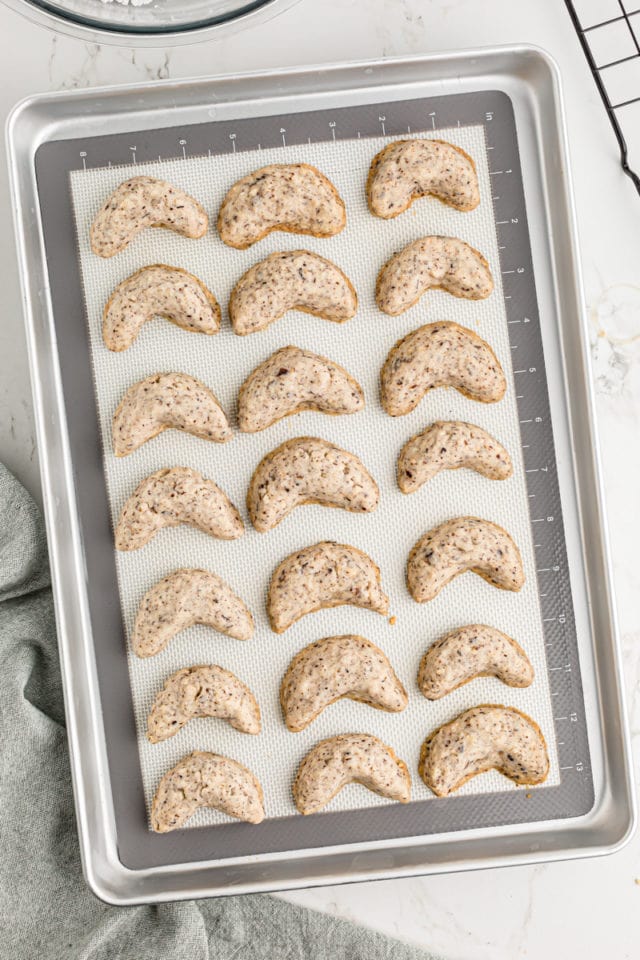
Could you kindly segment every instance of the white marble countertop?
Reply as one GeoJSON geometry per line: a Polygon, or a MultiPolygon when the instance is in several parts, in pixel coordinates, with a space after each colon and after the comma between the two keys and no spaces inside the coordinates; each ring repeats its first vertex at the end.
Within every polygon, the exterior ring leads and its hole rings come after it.
{"type": "MultiPolygon", "coordinates": [[[[219,43],[140,51],[88,44],[52,35],[0,6],[0,111],[3,119],[15,101],[32,93],[99,84],[236,72],[243,70],[437,51],[477,45],[527,41],[545,47],[559,62],[564,79],[581,247],[588,305],[607,498],[632,731],[638,761],[640,742],[640,567],[636,555],[640,534],[638,479],[640,467],[640,198],[619,168],[614,137],[561,0],[350,0],[306,0],[277,20],[219,43]]],[[[546,960],[550,955],[587,960],[638,958],[640,949],[640,845],[636,836],[624,850],[606,858],[482,872],[315,889],[288,895],[291,900],[361,922],[411,941],[448,958],[471,960],[546,960]]],[[[0,458],[39,497],[38,468],[4,156],[0,160],[0,257],[3,291],[0,330],[0,458]]]]}

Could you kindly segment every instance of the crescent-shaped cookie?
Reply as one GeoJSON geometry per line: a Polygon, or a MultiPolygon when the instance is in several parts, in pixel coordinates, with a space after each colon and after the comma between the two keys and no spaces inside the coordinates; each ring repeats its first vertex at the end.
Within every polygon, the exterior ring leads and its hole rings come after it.
{"type": "Polygon", "coordinates": [[[200,807],[209,807],[221,811],[231,817],[254,824],[260,823],[264,818],[263,792],[260,783],[251,771],[233,759],[213,753],[195,751],[185,757],[162,777],[152,803],[151,824],[154,831],[164,833],[183,827],[200,807]]]}
{"type": "Polygon", "coordinates": [[[331,321],[341,323],[356,315],[358,303],[356,292],[350,280],[333,262],[306,250],[295,250],[274,253],[248,270],[234,286],[229,303],[229,315],[235,334],[247,335],[264,329],[291,310],[298,310],[331,321]]]}
{"type": "Polygon", "coordinates": [[[376,216],[386,219],[395,217],[407,210],[416,199],[431,195],[460,211],[467,212],[476,208],[480,201],[478,179],[474,161],[464,150],[445,141],[424,139],[398,140],[389,144],[373,158],[370,168],[366,188],[369,210],[376,216]]]}
{"type": "Polygon", "coordinates": [[[191,719],[213,717],[225,720],[235,729],[241,732],[255,735],[261,732],[261,719],[259,706],[251,690],[231,672],[216,665],[200,665],[178,670],[168,678],[156,697],[147,721],[147,738],[152,743],[158,743],[172,737],[191,719]]]}
{"type": "Polygon", "coordinates": [[[131,637],[132,649],[137,656],[143,658],[153,656],[162,651],[176,634],[196,624],[205,625],[218,632],[239,640],[247,640],[252,637],[254,629],[253,617],[242,600],[235,594],[227,583],[214,573],[202,569],[187,568],[176,570],[155,584],[144,596],[138,609],[131,637]]]}
{"type": "Polygon", "coordinates": [[[238,398],[238,427],[243,432],[257,432],[265,429],[282,418],[307,410],[312,410],[332,415],[344,415],[356,413],[364,407],[364,394],[361,386],[346,370],[326,357],[290,345],[278,350],[252,372],[242,386],[238,398]]]}
{"type": "Polygon", "coordinates": [[[293,787],[294,801],[299,812],[304,815],[316,813],[326,806],[347,784],[358,783],[377,794],[397,802],[406,803],[410,800],[411,780],[407,765],[398,758],[392,749],[376,737],[366,734],[343,734],[326,739],[317,744],[304,758],[298,770],[293,787]]]}
{"type": "Polygon", "coordinates": [[[219,331],[221,311],[215,297],[198,278],[183,269],[160,264],[143,267],[116,286],[104,309],[102,330],[103,340],[108,349],[115,352],[120,352],[130,347],[136,339],[143,325],[156,317],[161,317],[187,331],[212,335],[219,331]]]}
{"type": "Polygon", "coordinates": [[[400,416],[410,413],[428,391],[437,387],[452,387],[471,399],[479,402],[492,403],[501,400],[506,390],[506,378],[498,360],[489,345],[472,331],[453,322],[441,321],[422,326],[399,340],[389,353],[381,371],[381,398],[384,409],[390,416],[400,416]]]}
{"type": "Polygon", "coordinates": [[[127,391],[115,412],[112,425],[112,436],[114,452],[117,457],[125,457],[162,432],[171,428],[183,431],[203,439],[221,443],[229,441],[233,435],[224,412],[212,391],[195,378],[183,373],[152,374],[136,383],[127,391]]]}
{"type": "Polygon", "coordinates": [[[442,470],[465,468],[472,469],[491,480],[505,480],[514,473],[511,459],[506,449],[490,434],[476,425],[459,421],[437,421],[407,441],[399,455],[397,465],[397,480],[400,490],[406,494],[413,493],[442,470]]]}
{"type": "Polygon", "coordinates": [[[223,491],[212,481],[203,477],[199,472],[187,467],[175,467],[162,469],[150,475],[141,482],[125,504],[116,527],[115,539],[116,549],[123,551],[136,550],[148,543],[161,529],[185,524],[195,527],[216,538],[230,540],[242,536],[245,527],[237,510],[223,491]]]}
{"type": "Polygon", "coordinates": [[[298,506],[309,503],[341,508],[350,512],[367,513],[375,510],[379,500],[378,486],[357,456],[327,441],[312,437],[299,437],[287,441],[265,456],[254,472],[247,495],[247,507],[254,528],[263,534],[276,526],[298,506]]]}
{"type": "Polygon", "coordinates": [[[456,297],[471,300],[485,299],[492,293],[494,284],[488,263],[481,253],[459,238],[439,236],[428,236],[412,242],[385,263],[378,274],[375,294],[378,308],[385,313],[394,316],[403,313],[416,303],[428,289],[440,289],[456,297]]]}
{"type": "Polygon", "coordinates": [[[418,687],[428,700],[437,700],[447,695],[462,685],[480,677],[495,677],[508,686],[517,687],[527,687],[533,682],[534,672],[530,661],[522,647],[513,639],[495,628],[484,625],[469,625],[451,631],[434,643],[423,656],[418,673],[418,687]]]}
{"type": "Polygon", "coordinates": [[[519,785],[542,783],[548,777],[549,761],[545,739],[538,725],[530,717],[513,707],[489,704],[484,704],[469,709],[435,731],[425,741],[421,749],[419,772],[426,785],[438,796],[444,797],[458,789],[470,779],[494,768],[519,785]]]}
{"type": "Polygon", "coordinates": [[[188,238],[197,239],[205,235],[208,228],[208,217],[200,203],[180,189],[165,181],[147,176],[138,176],[121,183],[109,196],[95,217],[90,230],[90,240],[92,251],[102,258],[110,258],[127,247],[130,242],[139,232],[148,227],[163,227],[188,238]]]}
{"type": "Polygon", "coordinates": [[[525,578],[520,551],[506,530],[492,522],[474,517],[465,516],[449,520],[430,530],[417,541],[409,555],[406,571],[408,589],[415,600],[420,603],[431,601],[455,577],[467,571],[471,571],[499,589],[516,592],[522,588],[525,578]]]}
{"type": "Polygon", "coordinates": [[[302,617],[318,610],[347,604],[369,609],[382,615],[388,614],[389,601],[382,589],[379,569],[369,556],[353,546],[324,541],[293,553],[283,560],[273,573],[268,590],[267,609],[272,630],[281,634],[302,617]]]}
{"type": "Polygon", "coordinates": [[[280,700],[286,725],[291,732],[298,732],[306,728],[326,707],[344,697],[389,712],[401,712],[408,704],[407,693],[383,651],[364,637],[356,635],[328,637],[309,644],[293,658],[281,683],[280,700]]]}
{"type": "Polygon", "coordinates": [[[346,224],[345,205],[336,188],[326,176],[313,166],[303,163],[272,164],[255,171],[236,182],[227,193],[220,208],[217,225],[220,237],[225,244],[240,249],[245,249],[275,230],[319,237],[330,237],[340,232],[346,224]]]}

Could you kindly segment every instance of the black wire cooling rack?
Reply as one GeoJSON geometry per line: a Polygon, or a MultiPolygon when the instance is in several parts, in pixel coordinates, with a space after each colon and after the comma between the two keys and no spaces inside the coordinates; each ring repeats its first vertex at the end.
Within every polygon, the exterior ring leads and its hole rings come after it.
{"type": "Polygon", "coordinates": [[[633,4],[619,0],[564,0],[570,15],[619,144],[622,168],[631,179],[640,194],[640,177],[636,171],[640,152],[640,0],[633,4]]]}

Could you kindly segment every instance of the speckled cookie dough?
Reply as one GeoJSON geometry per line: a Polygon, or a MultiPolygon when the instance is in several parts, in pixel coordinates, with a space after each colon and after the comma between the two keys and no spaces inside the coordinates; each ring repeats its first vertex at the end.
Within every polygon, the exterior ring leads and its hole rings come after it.
{"type": "Polygon", "coordinates": [[[512,460],[505,448],[487,432],[476,425],[459,421],[436,421],[406,442],[399,455],[397,465],[397,479],[400,490],[406,494],[414,493],[425,483],[444,469],[472,469],[491,480],[505,480],[513,474],[512,460]]]}
{"type": "Polygon", "coordinates": [[[123,281],[113,292],[104,309],[102,330],[104,343],[110,351],[120,352],[129,348],[136,339],[143,325],[157,317],[161,317],[190,332],[212,335],[219,331],[221,311],[215,297],[199,279],[182,269],[161,264],[156,264],[142,268],[123,281]]]}
{"type": "Polygon", "coordinates": [[[441,289],[456,297],[471,300],[485,299],[493,292],[493,280],[487,261],[481,253],[458,238],[439,236],[428,236],[412,242],[385,262],[378,275],[376,285],[376,301],[380,310],[389,315],[399,315],[414,305],[428,289],[441,289]]]}
{"type": "Polygon", "coordinates": [[[379,490],[376,482],[356,456],[327,441],[312,437],[299,437],[287,441],[265,456],[254,472],[247,495],[247,507],[254,528],[262,533],[271,530],[299,505],[312,504],[341,508],[349,512],[366,513],[374,511],[379,503],[379,490]]]}
{"type": "Polygon", "coordinates": [[[444,587],[460,574],[470,570],[498,589],[516,592],[522,588],[525,578],[520,551],[506,530],[491,521],[466,516],[449,520],[432,529],[419,539],[410,552],[406,572],[408,588],[415,601],[421,603],[433,600],[444,587]]]}
{"type": "Polygon", "coordinates": [[[291,554],[281,562],[272,575],[268,592],[267,609],[272,630],[277,633],[282,633],[303,616],[318,610],[347,604],[369,609],[382,615],[388,614],[389,601],[382,589],[379,569],[367,554],[352,546],[328,541],[324,541],[291,554]]]}
{"type": "Polygon", "coordinates": [[[114,452],[117,457],[125,457],[165,430],[173,428],[213,442],[224,443],[232,439],[233,435],[224,412],[212,391],[195,378],[183,373],[153,374],[133,385],[125,394],[114,415],[112,426],[112,436],[114,452]]]}
{"type": "Polygon", "coordinates": [[[421,749],[419,773],[425,783],[437,796],[444,797],[458,789],[470,779],[494,768],[519,785],[542,783],[548,777],[549,761],[545,739],[538,725],[530,717],[513,707],[483,703],[464,712],[432,733],[425,741],[421,749]]]}
{"type": "Polygon", "coordinates": [[[305,250],[294,250],[274,253],[248,270],[235,285],[229,302],[229,315],[235,334],[247,335],[264,329],[291,310],[297,310],[331,321],[342,323],[356,315],[358,303],[356,291],[347,276],[332,262],[318,255],[305,250]]]}
{"type": "Polygon", "coordinates": [[[324,638],[308,645],[293,658],[281,683],[280,700],[286,725],[291,732],[298,732],[306,728],[326,707],[344,697],[387,712],[400,712],[406,708],[408,701],[407,693],[383,651],[364,637],[356,635],[345,635],[324,638]]]}
{"type": "Polygon", "coordinates": [[[427,699],[436,700],[446,696],[460,686],[480,677],[494,677],[511,687],[528,687],[534,680],[534,670],[523,648],[513,639],[495,628],[484,625],[469,625],[451,631],[434,643],[423,656],[418,673],[418,687],[427,699]]]}
{"type": "Polygon", "coordinates": [[[500,363],[489,345],[472,331],[453,322],[441,321],[422,326],[399,340],[389,353],[381,372],[381,401],[386,412],[392,416],[401,416],[409,413],[416,407],[427,391],[439,387],[452,387],[469,398],[478,402],[491,403],[501,400],[506,390],[506,379],[500,363]]]}
{"type": "Polygon", "coordinates": [[[258,704],[251,690],[231,672],[217,665],[199,665],[178,670],[167,679],[162,690],[157,695],[148,718],[147,737],[151,743],[158,743],[172,737],[191,719],[210,717],[225,720],[235,729],[243,733],[257,735],[261,729],[261,718],[258,704]]]}
{"type": "Polygon", "coordinates": [[[212,753],[195,751],[185,757],[162,777],[153,800],[151,814],[151,824],[154,831],[164,833],[183,827],[199,808],[208,807],[219,810],[233,818],[254,824],[260,823],[264,818],[264,804],[262,787],[252,772],[233,759],[212,753]]]}
{"type": "Polygon", "coordinates": [[[219,235],[225,244],[240,249],[246,248],[275,230],[321,237],[330,237],[340,232],[346,224],[345,205],[337,190],[328,178],[313,166],[302,163],[274,164],[261,168],[236,182],[227,193],[220,209],[217,223],[219,235]]]}
{"type": "Polygon", "coordinates": [[[462,212],[468,212],[476,208],[480,201],[478,178],[474,161],[464,150],[445,141],[434,139],[413,139],[409,140],[399,140],[389,144],[374,157],[370,167],[366,189],[369,210],[376,216],[387,219],[395,217],[407,210],[416,199],[428,196],[432,196],[462,212]]]}
{"type": "Polygon", "coordinates": [[[90,231],[91,249],[100,257],[109,258],[126,248],[131,241],[139,232],[148,227],[164,227],[187,238],[197,239],[205,235],[208,228],[208,217],[202,206],[192,197],[165,181],[147,176],[138,176],[123,182],[110,194],[93,221],[90,231]]]}
{"type": "Polygon", "coordinates": [[[239,640],[248,640],[253,636],[254,626],[253,617],[244,603],[224,580],[215,574],[205,570],[190,568],[183,568],[175,571],[158,582],[145,594],[138,609],[131,637],[132,649],[138,657],[149,657],[160,653],[179,632],[197,624],[207,626],[218,632],[239,640]]]}
{"type": "Polygon", "coordinates": [[[240,537],[244,531],[243,522],[237,510],[223,491],[212,481],[203,477],[199,472],[187,467],[175,467],[159,470],[143,480],[126,502],[116,528],[115,541],[117,550],[128,551],[139,549],[150,541],[161,529],[185,524],[195,527],[216,538],[231,540],[240,537]]]}
{"type": "Polygon", "coordinates": [[[411,778],[406,764],[396,756],[393,750],[376,737],[366,734],[343,734],[321,741],[304,758],[299,768],[293,787],[294,801],[299,812],[304,815],[318,813],[348,784],[357,783],[377,794],[397,802],[406,803],[410,801],[411,787],[411,778]]]}
{"type": "Polygon", "coordinates": [[[238,399],[238,426],[242,432],[257,432],[265,429],[282,418],[307,410],[312,410],[331,415],[346,415],[356,413],[364,407],[364,394],[361,386],[345,369],[323,356],[290,345],[278,350],[252,372],[240,389],[238,399]]]}

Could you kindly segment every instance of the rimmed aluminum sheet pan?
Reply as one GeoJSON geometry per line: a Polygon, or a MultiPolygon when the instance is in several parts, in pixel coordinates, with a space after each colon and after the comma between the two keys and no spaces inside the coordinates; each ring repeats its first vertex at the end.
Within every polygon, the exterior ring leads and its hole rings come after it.
{"type": "Polygon", "coordinates": [[[546,54],[525,47],[263,75],[45,96],[27,101],[15,110],[9,124],[9,147],[66,697],[79,826],[87,882],[98,895],[111,902],[128,903],[441,871],[603,852],[622,843],[633,823],[633,805],[593,425],[590,387],[557,75],[546,54]],[[249,834],[241,824],[225,824],[158,838],[147,831],[125,656],[122,643],[107,641],[114,631],[122,633],[97,422],[89,391],[90,371],[86,336],[76,336],[77,348],[69,352],[70,337],[87,328],[81,302],[71,296],[80,289],[68,181],[71,169],[129,162],[140,161],[238,149],[238,131],[248,148],[331,138],[394,136],[460,124],[480,124],[496,162],[490,170],[505,308],[514,363],[528,489],[536,504],[537,573],[552,695],[560,784],[532,793],[524,816],[515,793],[414,803],[398,812],[388,806],[311,818],[283,817],[249,834]]]}

